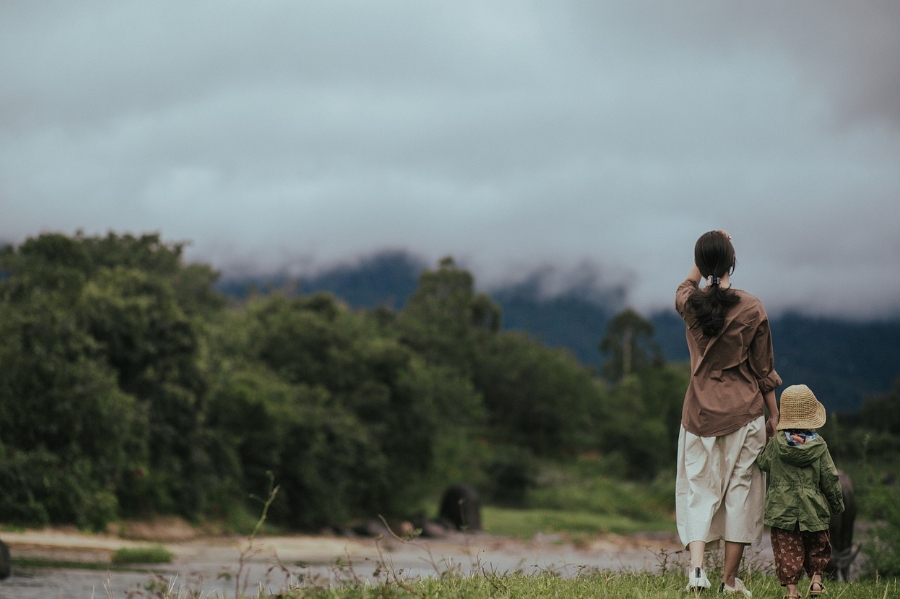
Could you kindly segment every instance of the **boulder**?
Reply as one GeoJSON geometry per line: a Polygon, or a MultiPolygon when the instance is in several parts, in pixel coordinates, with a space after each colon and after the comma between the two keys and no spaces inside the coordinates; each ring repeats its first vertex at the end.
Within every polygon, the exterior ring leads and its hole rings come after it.
{"type": "Polygon", "coordinates": [[[11,572],[11,561],[9,549],[7,545],[4,542],[0,541],[0,579],[5,579],[9,577],[11,572]]]}
{"type": "Polygon", "coordinates": [[[465,484],[456,484],[449,487],[445,492],[442,499],[440,508],[439,519],[458,530],[467,531],[482,531],[480,512],[480,499],[474,488],[465,484]]]}

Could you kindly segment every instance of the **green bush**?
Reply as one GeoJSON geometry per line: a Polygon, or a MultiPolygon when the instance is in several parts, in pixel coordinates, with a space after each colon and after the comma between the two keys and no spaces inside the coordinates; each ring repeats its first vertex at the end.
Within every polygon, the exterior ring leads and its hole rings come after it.
{"type": "Polygon", "coordinates": [[[154,545],[145,547],[119,548],[111,557],[111,563],[118,565],[139,564],[150,564],[171,563],[174,554],[162,545],[154,545]]]}
{"type": "Polygon", "coordinates": [[[265,487],[270,471],[281,490],[269,513],[273,522],[297,528],[312,529],[378,515],[407,517],[417,511],[425,495],[469,467],[456,468],[455,457],[471,463],[479,452],[468,452],[454,441],[471,438],[483,417],[482,401],[469,380],[453,368],[428,362],[397,338],[397,332],[366,313],[355,313],[326,294],[295,298],[276,294],[252,300],[238,313],[224,317],[211,338],[211,348],[219,354],[213,368],[208,424],[216,431],[218,463],[237,480],[237,487],[251,493],[265,487]]]}
{"type": "Polygon", "coordinates": [[[608,474],[606,460],[600,459],[581,459],[565,464],[545,464],[539,477],[537,486],[528,494],[528,508],[555,510],[563,512],[579,512],[620,517],[639,522],[667,522],[674,509],[674,474],[661,476],[653,483],[625,481],[608,474]]]}
{"type": "Polygon", "coordinates": [[[528,492],[537,485],[538,468],[534,455],[527,449],[516,445],[498,449],[484,467],[487,479],[486,498],[489,502],[509,507],[522,507],[526,504],[528,492]]]}
{"type": "Polygon", "coordinates": [[[609,402],[605,387],[568,352],[557,348],[548,348],[525,334],[510,332],[501,332],[483,339],[474,362],[472,379],[476,389],[483,395],[492,436],[499,441],[527,448],[537,456],[565,458],[590,449],[596,444],[596,432],[600,425],[600,409],[609,402]]]}
{"type": "Polygon", "coordinates": [[[872,577],[900,577],[900,488],[884,485],[880,485],[868,489],[866,496],[869,510],[878,518],[869,535],[862,545],[862,550],[866,557],[864,575],[872,577]]]}
{"type": "Polygon", "coordinates": [[[32,522],[72,523],[99,529],[120,510],[132,514],[169,511],[197,517],[215,488],[211,483],[202,419],[207,382],[199,367],[201,318],[224,305],[209,291],[216,274],[208,267],[182,265],[180,245],[163,244],[157,235],[86,237],[79,233],[71,238],[58,234],[46,234],[0,250],[0,365],[0,429],[8,454],[0,457],[0,478],[17,478],[28,485],[19,489],[0,484],[0,504],[17,505],[21,496],[25,508],[14,515],[32,522]],[[16,472],[16,460],[40,459],[43,451],[59,459],[32,479],[28,473],[16,472]]]}

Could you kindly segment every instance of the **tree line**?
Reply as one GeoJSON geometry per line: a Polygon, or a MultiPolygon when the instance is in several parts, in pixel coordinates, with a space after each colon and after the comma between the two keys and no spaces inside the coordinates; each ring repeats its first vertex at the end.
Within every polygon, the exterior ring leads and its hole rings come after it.
{"type": "Polygon", "coordinates": [[[607,358],[601,374],[584,367],[568,351],[546,347],[526,333],[502,331],[500,307],[476,289],[472,275],[448,258],[421,273],[417,288],[402,309],[352,309],[331,294],[255,293],[237,302],[214,290],[218,275],[209,265],[184,262],[183,244],[164,242],[158,234],[93,236],[46,233],[0,251],[0,519],[26,525],[70,523],[99,530],[118,518],[170,514],[192,519],[221,518],[255,508],[251,496],[264,494],[272,480],[281,488],[268,513],[272,522],[301,531],[376,516],[411,518],[445,485],[461,481],[474,485],[487,501],[513,505],[523,500],[538,460],[564,460],[592,454],[610,462],[621,476],[645,480],[672,465],[687,371],[684,365],[666,363],[653,342],[653,327],[630,309],[618,315],[596,336],[607,358]]]}
{"type": "MultiPolygon", "coordinates": [[[[897,317],[865,321],[850,321],[837,317],[815,317],[792,312],[775,314],[769,313],[775,346],[776,366],[786,385],[802,382],[810,386],[829,411],[844,415],[859,412],[863,401],[871,395],[887,393],[900,372],[900,321],[897,317]]],[[[521,273],[511,279],[519,282],[491,286],[490,297],[501,306],[503,329],[527,331],[547,345],[567,348],[585,365],[599,368],[602,357],[597,351],[597,340],[614,316],[627,306],[627,293],[624,287],[606,284],[599,286],[587,281],[571,280],[568,288],[548,296],[543,290],[550,287],[551,269],[521,273]]],[[[354,308],[372,308],[384,304],[401,308],[417,286],[418,276],[429,264],[406,251],[384,251],[292,281],[287,275],[250,275],[226,277],[216,283],[216,288],[229,296],[245,298],[248,289],[279,287],[289,282],[297,292],[330,291],[354,308]]],[[[681,362],[689,360],[683,323],[671,305],[645,315],[654,326],[654,337],[668,362],[681,362]]]]}
{"type": "Polygon", "coordinates": [[[43,234],[0,251],[0,482],[0,513],[5,521],[29,524],[71,523],[96,529],[124,515],[178,514],[188,518],[219,517],[246,506],[250,494],[263,494],[271,476],[281,489],[269,517],[285,526],[307,529],[374,515],[407,516],[447,481],[468,481],[499,501],[515,502],[535,458],[562,458],[590,451],[619,454],[624,473],[647,476],[666,462],[681,373],[664,365],[653,365],[654,376],[637,377],[613,390],[562,350],[549,349],[527,335],[500,331],[500,310],[486,295],[475,292],[473,277],[448,259],[421,274],[418,288],[402,310],[352,310],[330,294],[260,293],[231,304],[213,288],[218,275],[209,265],[184,263],[181,244],[163,242],[157,234],[95,237],[43,234]]]}

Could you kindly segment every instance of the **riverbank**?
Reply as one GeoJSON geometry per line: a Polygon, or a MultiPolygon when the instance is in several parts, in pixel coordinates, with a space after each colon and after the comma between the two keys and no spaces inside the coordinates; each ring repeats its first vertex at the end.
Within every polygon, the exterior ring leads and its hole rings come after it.
{"type": "Polygon", "coordinates": [[[12,577],[0,583],[0,599],[121,597],[154,583],[173,588],[193,588],[208,594],[218,590],[233,597],[238,584],[280,590],[302,581],[336,582],[362,579],[375,581],[384,576],[417,577],[452,571],[466,574],[483,571],[499,573],[553,571],[567,577],[586,569],[628,571],[656,571],[664,560],[676,559],[681,546],[673,534],[607,535],[571,540],[562,535],[539,535],[529,540],[480,534],[454,533],[440,539],[402,541],[392,538],[382,539],[300,535],[259,536],[251,545],[246,537],[204,533],[188,526],[147,524],[138,539],[109,534],[86,534],[73,529],[44,529],[0,533],[0,538],[9,546],[13,561],[12,577]],[[124,547],[143,547],[153,544],[163,544],[174,556],[170,564],[113,569],[109,564],[113,552],[124,547]]]}

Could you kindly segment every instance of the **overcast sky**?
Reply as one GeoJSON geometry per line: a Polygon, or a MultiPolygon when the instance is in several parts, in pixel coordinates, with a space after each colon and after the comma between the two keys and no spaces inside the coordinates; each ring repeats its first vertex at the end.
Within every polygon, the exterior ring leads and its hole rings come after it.
{"type": "Polygon", "coordinates": [[[431,263],[449,254],[472,270],[481,289],[523,278],[534,269],[551,267],[560,281],[592,279],[599,285],[627,284],[629,304],[644,311],[671,307],[675,288],[690,269],[694,240],[707,229],[726,228],[734,238],[739,263],[733,282],[761,298],[771,314],[795,308],[807,313],[862,318],[900,315],[900,1],[809,1],[460,1],[153,0],[4,1],[0,4],[0,240],[17,243],[46,231],[95,234],[160,232],[166,241],[189,241],[188,260],[209,262],[226,273],[250,270],[302,274],[388,249],[405,249],[431,263]]]}

